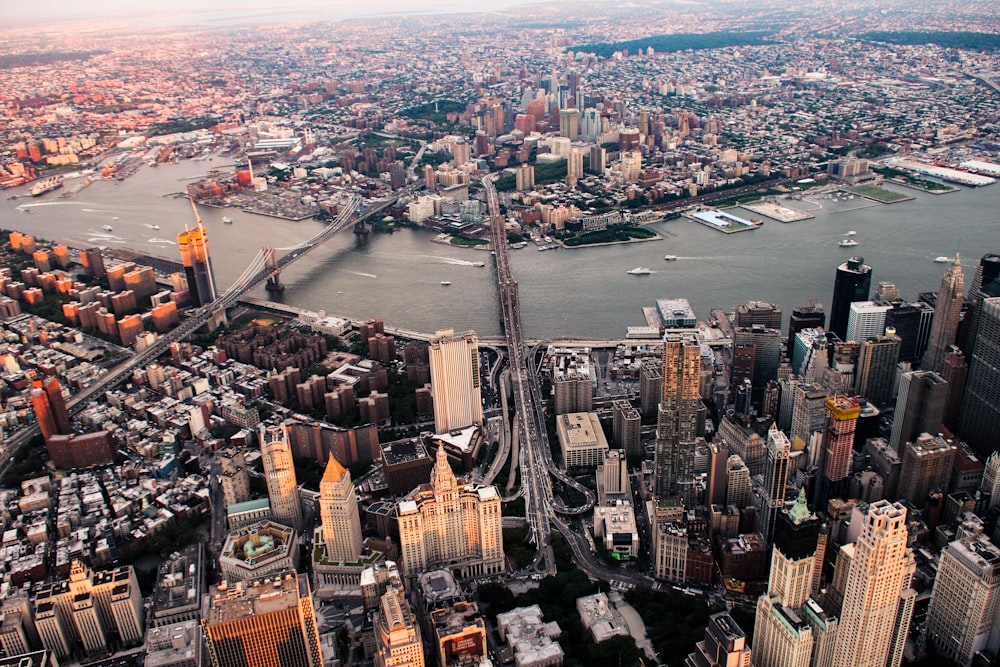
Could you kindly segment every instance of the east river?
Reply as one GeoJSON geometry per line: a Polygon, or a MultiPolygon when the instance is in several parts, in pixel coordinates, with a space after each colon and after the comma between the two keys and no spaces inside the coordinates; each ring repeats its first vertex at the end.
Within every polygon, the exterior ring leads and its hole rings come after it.
{"type": "MultiPolygon", "coordinates": [[[[884,206],[859,198],[837,202],[808,192],[804,201],[788,201],[786,205],[814,213],[814,219],[786,224],[737,208],[736,214],[765,220],[761,229],[726,235],[682,218],[652,225],[663,240],[619,245],[540,252],[532,245],[512,252],[512,267],[519,284],[525,337],[623,338],[626,326],[645,325],[641,309],[663,298],[688,298],[698,317],[707,320],[710,308],[726,307],[752,299],[776,301],[786,314],[812,297],[828,307],[837,264],[856,254],[873,267],[873,285],[882,280],[896,282],[905,298],[914,299],[919,291],[936,290],[946,267],[933,258],[961,251],[968,281],[984,252],[1000,252],[1000,184],[937,196],[889,184],[888,188],[916,199],[884,206]],[[844,249],[836,244],[854,229],[858,246],[844,249]],[[627,275],[628,269],[648,266],[650,275],[627,275]],[[665,254],[677,255],[678,261],[664,261],[665,254]]],[[[404,229],[391,235],[354,236],[347,230],[292,265],[281,275],[287,290],[273,300],[351,318],[381,317],[391,326],[428,332],[447,327],[492,336],[500,334],[492,257],[488,252],[433,243],[434,232],[404,229]]],[[[126,181],[98,181],[68,199],[58,196],[81,182],[68,179],[64,188],[37,198],[7,199],[11,194],[27,194],[28,186],[4,191],[0,203],[0,226],[80,246],[124,247],[180,261],[175,236],[194,220],[187,199],[167,196],[184,190],[187,182],[217,165],[218,160],[142,169],[126,181]]],[[[230,209],[198,208],[205,224],[218,285],[222,290],[237,278],[262,246],[288,248],[316,234],[322,224],[313,220],[291,222],[230,209]],[[226,214],[235,220],[230,226],[221,221],[226,214]]]]}

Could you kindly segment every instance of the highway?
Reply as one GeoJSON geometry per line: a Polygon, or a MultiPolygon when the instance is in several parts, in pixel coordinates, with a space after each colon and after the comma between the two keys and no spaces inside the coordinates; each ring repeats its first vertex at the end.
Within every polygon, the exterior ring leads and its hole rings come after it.
{"type": "MultiPolygon", "coordinates": [[[[533,368],[522,337],[518,290],[518,286],[510,268],[508,243],[504,216],[500,213],[499,200],[494,184],[497,173],[483,179],[491,223],[491,237],[497,268],[500,319],[505,331],[510,368],[510,378],[517,422],[521,490],[525,503],[526,518],[530,528],[531,541],[536,545],[535,569],[548,574],[554,574],[556,570],[549,536],[557,513],[580,514],[590,510],[594,502],[593,493],[567,476],[556,466],[551,457],[544,416],[544,404],[533,368]],[[581,492],[587,501],[579,507],[569,508],[556,501],[552,488],[553,477],[581,492]]],[[[561,531],[572,532],[564,523],[560,522],[555,525],[561,531]]]]}

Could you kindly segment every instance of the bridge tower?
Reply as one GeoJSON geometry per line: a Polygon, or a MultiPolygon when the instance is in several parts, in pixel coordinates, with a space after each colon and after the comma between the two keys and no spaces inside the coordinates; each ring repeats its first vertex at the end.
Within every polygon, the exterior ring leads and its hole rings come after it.
{"type": "Polygon", "coordinates": [[[284,291],[285,287],[280,280],[280,268],[278,265],[274,248],[264,248],[263,250],[265,257],[265,263],[268,270],[268,276],[265,287],[266,291],[270,292],[279,293],[284,291]]]}

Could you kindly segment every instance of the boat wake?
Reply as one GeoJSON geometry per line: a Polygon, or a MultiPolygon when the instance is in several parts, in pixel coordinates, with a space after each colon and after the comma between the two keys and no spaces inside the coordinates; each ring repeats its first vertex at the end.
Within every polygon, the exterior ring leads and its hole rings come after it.
{"type": "Polygon", "coordinates": [[[86,240],[91,243],[107,243],[124,244],[128,241],[119,237],[99,236],[101,237],[97,237],[89,238],[86,240]]]}
{"type": "Polygon", "coordinates": [[[369,273],[350,271],[346,271],[346,272],[356,276],[365,277],[376,279],[377,275],[369,273]]]}
{"type": "Polygon", "coordinates": [[[176,245],[175,242],[168,239],[156,238],[152,238],[147,241],[150,243],[165,244],[176,245]]]}

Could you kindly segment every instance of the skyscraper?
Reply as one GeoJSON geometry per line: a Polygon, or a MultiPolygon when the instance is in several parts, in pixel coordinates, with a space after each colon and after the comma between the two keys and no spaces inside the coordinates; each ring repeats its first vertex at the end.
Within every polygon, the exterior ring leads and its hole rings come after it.
{"type": "Polygon", "coordinates": [[[290,570],[265,578],[229,585],[225,582],[209,587],[207,613],[202,619],[206,647],[213,667],[274,667],[321,667],[323,662],[308,576],[290,570]]]}
{"type": "Polygon", "coordinates": [[[791,313],[789,321],[788,339],[787,346],[788,350],[792,350],[796,333],[808,328],[823,328],[826,322],[825,314],[821,306],[803,306],[794,308],[791,313]]]}
{"type": "Polygon", "coordinates": [[[560,109],[559,116],[559,126],[560,136],[570,138],[571,140],[579,138],[580,133],[580,113],[578,109],[572,108],[560,109]]]}
{"type": "Polygon", "coordinates": [[[262,462],[272,513],[274,520],[297,530],[301,529],[301,507],[299,491],[297,484],[287,426],[283,425],[260,426],[262,462]]]}
{"type": "Polygon", "coordinates": [[[909,586],[916,566],[912,552],[908,547],[907,512],[901,504],[880,500],[868,506],[846,577],[839,629],[834,650],[833,667],[899,667],[912,614],[915,593],[909,586]]]}
{"type": "Polygon", "coordinates": [[[778,512],[783,508],[785,499],[785,492],[788,476],[791,447],[788,437],[778,429],[776,424],[772,424],[768,432],[767,445],[767,454],[764,478],[764,492],[761,522],[761,533],[767,543],[771,542],[775,526],[775,522],[778,512]]]}
{"type": "Polygon", "coordinates": [[[326,561],[341,563],[358,561],[362,548],[362,539],[359,510],[354,487],[349,473],[331,454],[323,477],[320,483],[320,496],[319,503],[323,540],[326,561]]]}
{"type": "Polygon", "coordinates": [[[885,329],[886,314],[892,308],[892,304],[870,301],[857,301],[850,304],[849,309],[847,332],[845,340],[860,342],[870,337],[882,335],[885,329]]]}
{"type": "Polygon", "coordinates": [[[839,266],[836,274],[829,321],[829,330],[846,340],[847,328],[851,302],[868,300],[871,281],[871,266],[864,264],[864,258],[855,256],[839,266]]]}
{"type": "Polygon", "coordinates": [[[404,571],[408,574],[423,572],[429,568],[449,566],[462,577],[490,575],[502,572],[504,568],[501,503],[499,494],[494,486],[459,485],[448,461],[444,446],[439,446],[429,484],[423,484],[412,491],[399,502],[397,511],[400,549],[404,571]]]}
{"type": "Polygon", "coordinates": [[[712,615],[706,628],[704,640],[697,643],[695,652],[689,655],[685,662],[685,667],[749,667],[751,663],[751,649],[747,644],[744,632],[728,612],[721,612],[712,615]]]}
{"type": "Polygon", "coordinates": [[[692,475],[695,439],[697,435],[698,413],[701,406],[700,391],[701,347],[694,334],[668,333],[664,340],[663,396],[659,407],[654,465],[654,482],[656,495],[665,498],[681,498],[690,503],[692,492],[693,479],[692,475]]]}
{"type": "Polygon", "coordinates": [[[997,281],[1000,280],[1000,254],[989,253],[982,257],[974,275],[968,293],[968,298],[971,303],[967,316],[970,320],[967,332],[966,345],[964,351],[967,358],[971,358],[978,330],[983,301],[988,296],[1000,296],[995,289],[997,281]]]}
{"type": "Polygon", "coordinates": [[[390,586],[381,598],[379,608],[374,620],[376,649],[375,662],[376,667],[424,667],[424,656],[420,626],[402,588],[390,586]]]}
{"type": "Polygon", "coordinates": [[[482,422],[482,406],[478,340],[472,331],[456,335],[452,329],[437,331],[429,349],[429,360],[436,430],[440,433],[463,428],[482,422]]]}
{"type": "Polygon", "coordinates": [[[924,508],[928,493],[933,490],[947,491],[957,448],[950,442],[940,436],[923,433],[913,441],[904,443],[901,453],[903,461],[900,476],[898,496],[899,500],[908,502],[916,508],[924,508]]]}
{"type": "Polygon", "coordinates": [[[959,253],[955,257],[943,277],[938,292],[929,344],[922,361],[922,368],[937,372],[941,370],[948,347],[955,342],[964,298],[964,278],[959,253]]]}
{"type": "Polygon", "coordinates": [[[940,375],[948,384],[948,396],[943,418],[944,425],[952,431],[957,431],[964,392],[966,386],[969,368],[962,350],[956,345],[951,345],[947,352],[940,375]]]}
{"type": "Polygon", "coordinates": [[[842,395],[828,397],[825,402],[826,414],[826,429],[821,456],[822,477],[818,482],[816,492],[816,506],[825,506],[827,500],[834,497],[841,497],[844,493],[851,468],[854,436],[860,411],[858,399],[842,395]]]}
{"type": "Polygon", "coordinates": [[[880,406],[888,404],[893,398],[893,387],[901,342],[893,329],[887,329],[884,336],[870,338],[862,342],[856,370],[854,386],[858,393],[876,405],[880,406]]]}
{"type": "Polygon", "coordinates": [[[837,620],[828,618],[816,601],[811,599],[812,583],[823,562],[817,558],[821,522],[808,510],[804,490],[790,509],[782,509],[776,516],[771,566],[767,592],[758,599],[755,623],[754,664],[758,667],[808,667],[812,664],[818,667],[829,663],[812,657],[818,653],[814,648],[815,644],[827,645],[835,636],[837,620]]]}
{"type": "Polygon", "coordinates": [[[994,615],[1000,603],[1000,551],[984,534],[951,542],[942,550],[927,617],[927,637],[941,654],[965,667],[971,664],[976,653],[985,649],[994,631],[994,615]]]}
{"type": "Polygon", "coordinates": [[[912,371],[901,374],[889,445],[898,452],[902,444],[911,441],[922,433],[938,434],[942,423],[949,394],[949,386],[937,373],[929,371],[912,371]]]}
{"type": "Polygon", "coordinates": [[[968,374],[961,414],[959,432],[963,439],[982,456],[998,449],[996,435],[1000,430],[1000,296],[983,299],[968,374]]]}
{"type": "Polygon", "coordinates": [[[250,500],[249,476],[246,466],[244,453],[241,449],[229,448],[222,451],[219,456],[221,468],[220,481],[226,506],[250,500]]]}
{"type": "Polygon", "coordinates": [[[190,296],[195,306],[201,306],[213,302],[216,297],[216,290],[207,241],[207,231],[200,222],[195,229],[186,229],[178,235],[177,241],[187,280],[190,296]]]}

